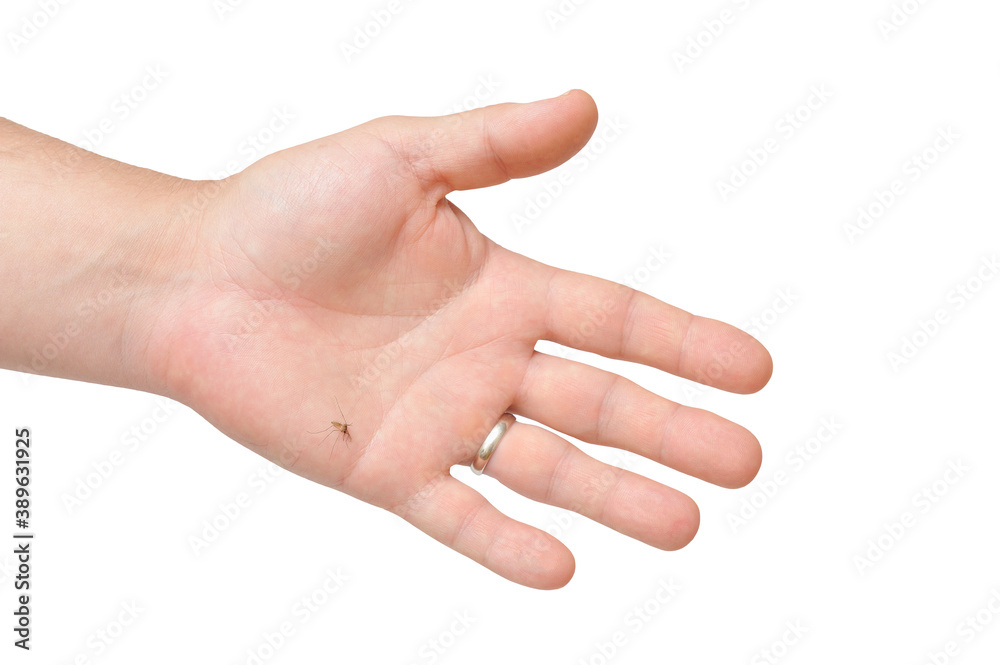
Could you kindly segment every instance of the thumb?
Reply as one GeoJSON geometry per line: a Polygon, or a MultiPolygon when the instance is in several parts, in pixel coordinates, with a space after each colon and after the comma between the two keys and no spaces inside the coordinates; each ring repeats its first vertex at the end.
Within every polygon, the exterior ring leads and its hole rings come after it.
{"type": "Polygon", "coordinates": [[[559,97],[525,104],[506,103],[442,117],[389,117],[373,121],[371,129],[378,132],[383,140],[391,143],[400,159],[405,160],[427,194],[438,200],[452,191],[486,187],[548,171],[562,164],[584,147],[596,128],[598,117],[596,104],[589,94],[580,90],[572,90],[559,97]]]}

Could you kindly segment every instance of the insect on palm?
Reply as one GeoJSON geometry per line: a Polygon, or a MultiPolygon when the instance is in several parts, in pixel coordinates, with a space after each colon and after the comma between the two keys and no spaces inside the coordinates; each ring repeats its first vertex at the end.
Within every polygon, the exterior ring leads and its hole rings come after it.
{"type": "Polygon", "coordinates": [[[341,422],[331,421],[331,425],[323,430],[309,433],[315,434],[327,432],[321,443],[327,439],[333,432],[330,430],[335,430],[340,432],[348,443],[352,440],[349,431],[350,424],[346,423],[346,419],[340,406],[339,401],[335,398],[341,417],[341,422]]]}

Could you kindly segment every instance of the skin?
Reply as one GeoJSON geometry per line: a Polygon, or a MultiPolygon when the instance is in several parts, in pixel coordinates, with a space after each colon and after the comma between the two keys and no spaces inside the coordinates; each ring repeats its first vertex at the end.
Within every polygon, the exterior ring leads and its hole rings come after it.
{"type": "MultiPolygon", "coordinates": [[[[0,367],[147,390],[188,404],[235,441],[298,474],[395,513],[436,539],[517,584],[546,589],[564,586],[575,572],[573,554],[553,536],[503,515],[471,487],[451,477],[449,467],[468,463],[505,409],[583,441],[628,450],[715,484],[733,488],[747,484],[760,468],[761,448],[752,433],[712,413],[671,403],[614,374],[533,350],[540,339],[652,367],[732,392],[750,393],[766,385],[772,370],[770,355],[752,337],[725,323],[697,317],[615,283],[550,267],[496,246],[446,196],[452,191],[485,187],[545,172],[565,162],[585,145],[597,125],[597,106],[585,92],[528,104],[504,104],[443,118],[386,117],[267,157],[224,181],[188,181],[109,160],[0,119],[0,300],[0,367]],[[351,424],[352,443],[312,433],[338,417],[338,401],[351,424]]],[[[577,512],[655,547],[670,550],[687,545],[698,529],[699,510],[688,496],[639,475],[598,462],[549,429],[519,422],[509,430],[485,472],[528,498],[577,512]]]]}

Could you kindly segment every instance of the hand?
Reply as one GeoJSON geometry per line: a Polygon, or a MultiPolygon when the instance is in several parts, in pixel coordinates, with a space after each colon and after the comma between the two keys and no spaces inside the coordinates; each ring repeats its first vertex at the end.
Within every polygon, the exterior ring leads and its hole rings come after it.
{"type": "MultiPolygon", "coordinates": [[[[711,413],[674,404],[608,372],[534,351],[540,339],[648,366],[742,394],[760,389],[771,376],[771,357],[753,338],[727,324],[696,317],[618,284],[542,265],[490,242],[446,196],[451,191],[485,187],[551,170],[582,149],[597,125],[597,109],[588,94],[578,92],[528,105],[506,104],[442,118],[387,117],[269,156],[222,183],[199,183],[208,203],[200,220],[185,236],[183,280],[148,322],[147,359],[169,395],[189,404],[230,437],[300,475],[394,512],[431,536],[512,581],[538,588],[562,587],[574,573],[570,550],[548,534],[503,515],[473,489],[449,475],[451,465],[469,464],[492,426],[506,409],[583,441],[625,449],[723,487],[741,487],[755,476],[762,458],[759,444],[750,432],[711,413]],[[350,440],[336,429],[315,433],[347,419],[350,440]]],[[[697,530],[700,514],[691,498],[646,478],[599,462],[547,429],[519,422],[511,428],[485,472],[526,497],[575,511],[658,548],[673,549],[687,545],[697,530]]]]}

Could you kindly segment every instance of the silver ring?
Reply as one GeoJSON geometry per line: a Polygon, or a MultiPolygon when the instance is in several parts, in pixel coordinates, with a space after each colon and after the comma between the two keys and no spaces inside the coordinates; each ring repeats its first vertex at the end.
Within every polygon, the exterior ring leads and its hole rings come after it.
{"type": "Polygon", "coordinates": [[[493,428],[480,448],[471,466],[472,471],[477,475],[481,475],[500,442],[510,427],[516,420],[514,416],[508,412],[503,414],[498,422],[493,428]]]}

